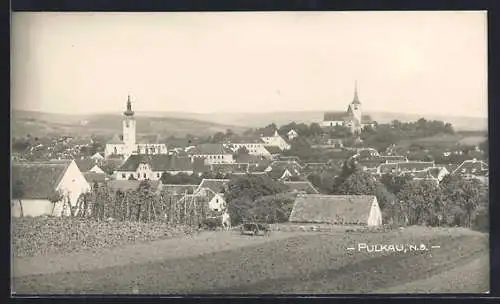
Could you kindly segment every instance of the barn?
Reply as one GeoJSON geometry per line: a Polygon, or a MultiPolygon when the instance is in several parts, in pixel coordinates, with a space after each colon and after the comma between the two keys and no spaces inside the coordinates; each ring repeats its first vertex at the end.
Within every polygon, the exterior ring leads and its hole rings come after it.
{"type": "Polygon", "coordinates": [[[334,195],[312,194],[299,194],[296,199],[290,216],[289,221],[293,223],[317,223],[336,224],[355,225],[378,226],[382,224],[382,214],[377,200],[375,196],[363,195],[334,195]]]}
{"type": "Polygon", "coordinates": [[[12,164],[12,175],[13,189],[11,204],[11,213],[13,217],[52,215],[57,216],[71,214],[67,202],[73,207],[76,206],[79,196],[83,193],[90,191],[90,186],[85,177],[72,159],[67,161],[34,162],[18,163],[12,164]],[[51,197],[58,192],[63,196],[62,200],[54,204],[51,201],[51,197]]]}

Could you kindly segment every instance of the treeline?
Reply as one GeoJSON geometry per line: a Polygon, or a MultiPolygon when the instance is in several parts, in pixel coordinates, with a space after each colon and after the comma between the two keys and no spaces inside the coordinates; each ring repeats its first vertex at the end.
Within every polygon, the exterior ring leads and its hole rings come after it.
{"type": "Polygon", "coordinates": [[[385,175],[379,180],[374,179],[371,175],[362,171],[352,162],[346,161],[339,176],[335,177],[327,174],[313,174],[308,177],[311,183],[325,193],[341,195],[376,195],[383,214],[385,223],[394,223],[400,225],[456,226],[470,227],[481,230],[488,230],[488,188],[479,181],[475,180],[468,180],[455,176],[447,175],[439,185],[430,181],[416,181],[408,176],[401,176],[385,175]]]}

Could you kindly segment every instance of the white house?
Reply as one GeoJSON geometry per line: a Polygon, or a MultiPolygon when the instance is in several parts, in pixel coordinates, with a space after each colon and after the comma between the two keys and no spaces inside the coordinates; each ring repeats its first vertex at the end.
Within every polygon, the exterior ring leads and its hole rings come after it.
{"type": "Polygon", "coordinates": [[[105,159],[100,153],[96,152],[95,154],[90,157],[93,160],[97,162],[100,162],[104,160],[105,159]]]}
{"type": "Polygon", "coordinates": [[[290,215],[289,221],[295,223],[316,223],[339,224],[351,225],[378,226],[382,225],[382,214],[377,200],[375,196],[365,195],[334,195],[312,194],[299,194],[296,198],[292,211],[290,215]]]}
{"type": "Polygon", "coordinates": [[[489,172],[489,168],[488,164],[483,161],[475,159],[470,160],[466,160],[455,169],[451,174],[454,175],[459,175],[467,179],[476,179],[481,181],[486,184],[488,183],[489,172]]]}
{"type": "Polygon", "coordinates": [[[105,145],[105,157],[106,159],[110,157],[119,155],[125,158],[133,154],[164,154],[168,153],[166,144],[152,143],[136,143],[136,121],[134,117],[134,112],[132,109],[130,97],[128,95],[127,105],[127,109],[124,113],[123,111],[124,117],[122,124],[122,136],[116,136],[109,142],[105,145]]]}
{"type": "Polygon", "coordinates": [[[197,195],[205,196],[209,197],[209,209],[215,211],[223,211],[228,206],[224,198],[224,194],[225,188],[230,179],[203,179],[199,186],[195,191],[196,196],[197,195]]]}
{"type": "MultiPolygon", "coordinates": [[[[85,177],[79,169],[74,160],[67,161],[34,162],[26,163],[15,163],[11,165],[12,173],[12,186],[18,185],[22,192],[19,198],[14,192],[11,202],[11,214],[15,217],[24,216],[34,216],[51,215],[55,216],[70,215],[70,211],[69,206],[76,207],[81,194],[90,191],[90,186],[85,177]],[[50,200],[53,194],[59,192],[62,196],[62,200],[53,204],[50,200]]],[[[14,186],[13,190],[18,187],[14,186]]]]}
{"type": "Polygon", "coordinates": [[[288,140],[290,141],[298,137],[298,133],[293,129],[291,129],[287,134],[288,140]]]}
{"type": "Polygon", "coordinates": [[[153,155],[146,155],[132,154],[125,162],[122,166],[115,171],[115,176],[116,180],[126,180],[130,179],[145,180],[159,180],[164,172],[174,175],[181,173],[184,173],[189,175],[193,174],[193,166],[191,160],[187,157],[178,157],[174,155],[159,154],[153,155]]]}
{"type": "Polygon", "coordinates": [[[275,146],[279,147],[282,151],[291,149],[291,145],[278,134],[277,130],[276,130],[271,134],[261,134],[261,138],[267,146],[275,146]]]}
{"type": "Polygon", "coordinates": [[[201,144],[187,150],[187,152],[190,156],[192,160],[199,158],[205,159],[205,163],[208,164],[234,163],[233,155],[233,151],[222,144],[201,144]]]}

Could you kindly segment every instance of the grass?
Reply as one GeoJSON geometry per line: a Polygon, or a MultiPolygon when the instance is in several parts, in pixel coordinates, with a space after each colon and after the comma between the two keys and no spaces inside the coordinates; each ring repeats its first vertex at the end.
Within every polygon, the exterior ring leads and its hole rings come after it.
{"type": "MultiPolygon", "coordinates": [[[[215,239],[213,245],[224,244],[223,250],[203,252],[199,254],[169,256],[166,251],[165,259],[91,270],[55,273],[14,278],[13,282],[16,292],[91,293],[130,293],[134,290],[144,293],[318,293],[373,292],[401,285],[404,293],[405,284],[430,278],[441,273],[445,273],[478,258],[488,252],[488,239],[486,235],[462,229],[414,228],[384,233],[360,232],[346,233],[340,230],[331,232],[292,234],[288,237],[272,239],[244,246],[232,246],[232,241],[242,243],[243,237],[228,233],[215,239]],[[425,252],[393,253],[368,253],[347,251],[346,248],[360,242],[389,244],[393,243],[430,244],[442,247],[425,252]]],[[[482,280],[476,291],[481,292],[488,290],[487,280],[482,280]]],[[[435,284],[446,287],[450,279],[449,275],[435,284]]],[[[174,247],[172,251],[180,250],[174,247]]]]}

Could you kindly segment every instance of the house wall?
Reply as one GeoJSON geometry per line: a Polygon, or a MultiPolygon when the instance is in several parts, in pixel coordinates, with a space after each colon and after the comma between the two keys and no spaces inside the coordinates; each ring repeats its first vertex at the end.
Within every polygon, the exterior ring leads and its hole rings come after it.
{"type": "Polygon", "coordinates": [[[286,150],[290,149],[290,145],[280,136],[275,136],[271,137],[262,137],[262,140],[268,145],[277,146],[282,150],[286,150]]]}
{"type": "Polygon", "coordinates": [[[235,152],[242,147],[245,147],[248,151],[250,155],[264,156],[265,157],[269,158],[271,155],[267,149],[265,148],[265,144],[263,143],[236,143],[238,144],[233,144],[234,148],[233,148],[235,152]]]}
{"type": "Polygon", "coordinates": [[[368,218],[367,223],[368,226],[378,226],[382,225],[382,215],[377,199],[375,198],[372,203],[372,204],[368,218]]]}
{"type": "MultiPolygon", "coordinates": [[[[180,173],[186,174],[188,175],[192,175],[193,173],[193,171],[165,171],[168,173],[172,175],[176,175],[180,173]]],[[[161,175],[160,176],[161,178],[161,175]]]]}
{"type": "Polygon", "coordinates": [[[136,149],[139,154],[166,154],[168,153],[167,146],[164,144],[137,144],[137,145],[136,149]]]}
{"type": "Polygon", "coordinates": [[[344,121],[322,121],[318,124],[320,124],[320,126],[325,127],[342,126],[344,125],[344,121]]]}
{"type": "MultiPolygon", "coordinates": [[[[23,214],[25,217],[27,216],[38,217],[36,216],[50,215],[53,209],[53,205],[50,201],[46,200],[24,199],[23,201],[22,199],[23,214]]],[[[21,209],[20,207],[19,200],[11,200],[11,217],[20,217],[21,213],[21,209]]]]}
{"type": "Polygon", "coordinates": [[[152,171],[148,169],[144,168],[138,168],[138,170],[136,171],[119,171],[115,172],[115,179],[118,180],[128,180],[132,174],[135,179],[139,180],[143,180],[147,179],[152,180],[160,180],[163,173],[164,172],[156,171],[152,171]],[[143,177],[145,173],[146,177],[143,177]]]}
{"type": "Polygon", "coordinates": [[[197,154],[192,156],[192,162],[194,158],[205,158],[205,163],[208,164],[230,163],[234,163],[233,155],[232,154],[228,154],[212,155],[197,154]]]}
{"type": "MultiPolygon", "coordinates": [[[[59,184],[56,188],[56,190],[62,191],[65,197],[68,195],[71,205],[74,206],[77,204],[78,199],[81,194],[90,191],[91,187],[87,181],[85,177],[79,169],[74,161],[72,161],[62,179],[59,184]]],[[[59,208],[56,203],[55,214],[53,215],[60,215],[61,208],[59,208]]],[[[67,214],[69,215],[69,209],[67,214]]],[[[62,207],[62,204],[59,205],[62,207]]]]}
{"type": "Polygon", "coordinates": [[[218,194],[217,194],[210,200],[209,205],[209,209],[213,211],[215,210],[220,211],[225,209],[226,205],[226,203],[222,195],[218,194]]]}

